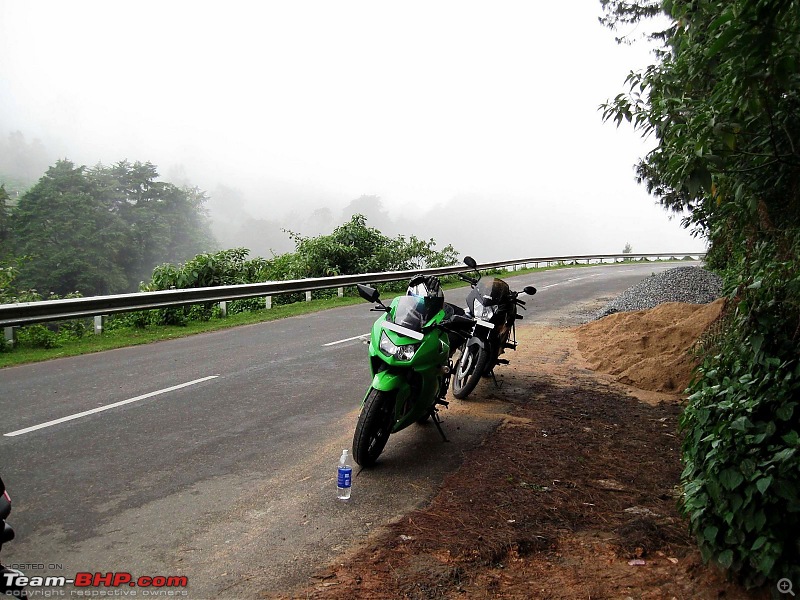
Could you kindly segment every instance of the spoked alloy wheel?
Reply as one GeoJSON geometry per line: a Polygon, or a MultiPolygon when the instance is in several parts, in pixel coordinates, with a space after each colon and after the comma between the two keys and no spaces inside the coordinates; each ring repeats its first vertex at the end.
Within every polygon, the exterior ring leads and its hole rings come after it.
{"type": "Polygon", "coordinates": [[[357,424],[353,441],[353,455],[356,462],[363,467],[368,467],[374,464],[384,448],[394,425],[395,394],[371,389],[366,399],[357,424]]]}
{"type": "Polygon", "coordinates": [[[488,353],[481,347],[476,344],[464,348],[455,369],[453,376],[453,395],[459,399],[464,399],[472,392],[481,378],[488,358],[488,353]]]}

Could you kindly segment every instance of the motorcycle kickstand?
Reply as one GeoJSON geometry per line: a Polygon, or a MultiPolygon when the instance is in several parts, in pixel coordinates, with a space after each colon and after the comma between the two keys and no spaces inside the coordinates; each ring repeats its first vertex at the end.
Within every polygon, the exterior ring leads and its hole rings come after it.
{"type": "Polygon", "coordinates": [[[498,381],[495,374],[493,370],[490,373],[496,387],[496,388],[500,389],[502,388],[502,384],[498,381]]]}
{"type": "Polygon", "coordinates": [[[444,442],[450,442],[445,435],[441,426],[437,408],[433,407],[431,410],[430,414],[434,423],[442,438],[444,442]]]}

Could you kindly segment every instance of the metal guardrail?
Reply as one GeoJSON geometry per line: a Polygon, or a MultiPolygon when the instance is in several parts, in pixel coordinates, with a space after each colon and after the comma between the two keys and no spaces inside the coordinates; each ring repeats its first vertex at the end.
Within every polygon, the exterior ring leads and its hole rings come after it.
{"type": "MultiPolygon", "coordinates": [[[[210,287],[146,292],[0,305],[0,327],[21,326],[40,322],[64,320],[117,313],[203,303],[228,301],[286,293],[304,292],[365,284],[374,284],[405,280],[416,274],[435,275],[446,275],[469,271],[468,266],[455,265],[450,267],[362,274],[210,287]]],[[[689,256],[703,258],[704,253],[615,254],[539,257],[500,261],[478,264],[481,270],[521,265],[533,265],[587,261],[585,262],[623,259],[664,258],[689,256]]]]}

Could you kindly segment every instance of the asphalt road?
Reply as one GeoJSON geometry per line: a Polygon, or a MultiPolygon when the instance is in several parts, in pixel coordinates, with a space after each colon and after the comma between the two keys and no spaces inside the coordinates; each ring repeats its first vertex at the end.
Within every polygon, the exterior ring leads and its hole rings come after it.
{"type": "MultiPolygon", "coordinates": [[[[360,401],[369,382],[366,347],[356,336],[367,333],[376,316],[366,304],[136,347],[0,370],[0,471],[13,499],[12,522],[18,538],[3,549],[3,563],[20,564],[28,575],[73,575],[80,571],[126,571],[138,575],[187,575],[191,599],[216,596],[251,597],[263,590],[280,590],[300,581],[354,543],[364,541],[374,529],[430,499],[445,475],[460,465],[464,451],[478,444],[502,417],[495,409],[465,411],[454,405],[442,415],[449,443],[443,443],[433,425],[410,428],[392,437],[378,466],[355,476],[352,497],[347,504],[336,499],[335,466],[342,448],[350,448],[360,401]],[[133,401],[57,423],[50,422],[129,400],[133,401]]],[[[642,278],[675,265],[652,263],[557,270],[507,279],[514,290],[532,283],[539,289],[519,325],[563,319],[602,298],[610,299],[642,278]]],[[[467,289],[446,291],[446,300],[463,306],[467,289]]]]}

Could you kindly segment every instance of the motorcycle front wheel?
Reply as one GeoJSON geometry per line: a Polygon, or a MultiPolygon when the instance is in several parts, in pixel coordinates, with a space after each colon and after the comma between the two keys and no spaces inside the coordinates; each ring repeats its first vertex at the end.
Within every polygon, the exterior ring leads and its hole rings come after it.
{"type": "Polygon", "coordinates": [[[394,394],[377,390],[372,388],[367,396],[356,427],[353,442],[353,458],[361,467],[368,467],[374,464],[384,448],[394,425],[394,394]]]}
{"type": "Polygon", "coordinates": [[[464,348],[455,369],[453,376],[453,395],[459,399],[464,399],[472,392],[481,378],[485,368],[488,358],[488,354],[484,349],[477,345],[472,345],[464,348]]]}

